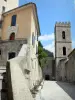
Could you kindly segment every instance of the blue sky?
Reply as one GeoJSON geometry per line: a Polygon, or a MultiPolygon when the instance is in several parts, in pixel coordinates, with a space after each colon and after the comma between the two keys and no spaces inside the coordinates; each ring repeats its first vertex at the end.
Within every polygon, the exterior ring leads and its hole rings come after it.
{"type": "Polygon", "coordinates": [[[75,0],[20,0],[19,4],[20,6],[26,3],[31,2],[32,2],[36,3],[38,14],[39,21],[41,33],[42,37],[41,35],[41,41],[44,47],[45,48],[49,50],[54,52],[54,41],[53,43],[54,39],[54,26],[56,21],[59,21],[57,22],[62,21],[60,22],[65,21],[63,22],[68,21],[72,22],[71,23],[71,28],[72,38],[73,44],[72,42],[73,46],[74,49],[75,45],[75,0]]]}

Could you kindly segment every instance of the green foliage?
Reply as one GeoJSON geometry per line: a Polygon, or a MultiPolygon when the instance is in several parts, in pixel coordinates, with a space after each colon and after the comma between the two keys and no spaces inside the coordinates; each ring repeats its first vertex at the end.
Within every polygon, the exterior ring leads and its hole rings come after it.
{"type": "Polygon", "coordinates": [[[38,58],[40,66],[41,64],[41,60],[44,58],[48,56],[46,52],[44,50],[42,45],[40,41],[39,40],[38,47],[38,58]]]}

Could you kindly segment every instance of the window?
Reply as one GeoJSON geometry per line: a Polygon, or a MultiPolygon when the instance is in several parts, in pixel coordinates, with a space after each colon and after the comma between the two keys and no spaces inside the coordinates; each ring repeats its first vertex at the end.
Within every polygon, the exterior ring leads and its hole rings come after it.
{"type": "Polygon", "coordinates": [[[5,11],[5,7],[3,5],[2,9],[2,13],[6,12],[5,11]]]}
{"type": "Polygon", "coordinates": [[[45,75],[45,80],[50,80],[50,76],[49,75],[45,75]]]}
{"type": "Polygon", "coordinates": [[[8,59],[10,59],[14,58],[16,54],[14,53],[16,52],[12,52],[7,55],[9,56],[8,59]]]}
{"type": "Polygon", "coordinates": [[[3,0],[6,1],[8,0],[3,0]]]}
{"type": "Polygon", "coordinates": [[[13,33],[15,32],[11,33],[9,40],[14,40],[15,38],[15,33],[13,33]]]}
{"type": "Polygon", "coordinates": [[[33,33],[32,35],[32,45],[36,44],[35,43],[35,37],[33,33]]]}
{"type": "Polygon", "coordinates": [[[0,20],[0,28],[2,28],[2,20],[0,20]]]}
{"type": "Polygon", "coordinates": [[[1,49],[0,51],[0,56],[1,54],[1,49]]]}
{"type": "Polygon", "coordinates": [[[11,26],[15,26],[16,24],[16,15],[13,15],[11,21],[11,26]]]}
{"type": "Polygon", "coordinates": [[[62,38],[65,39],[65,31],[63,31],[62,34],[62,38]]]}
{"type": "Polygon", "coordinates": [[[63,47],[63,55],[66,55],[66,47],[63,47]]]}
{"type": "Polygon", "coordinates": [[[36,54],[38,54],[38,46],[36,44],[36,54]]]}

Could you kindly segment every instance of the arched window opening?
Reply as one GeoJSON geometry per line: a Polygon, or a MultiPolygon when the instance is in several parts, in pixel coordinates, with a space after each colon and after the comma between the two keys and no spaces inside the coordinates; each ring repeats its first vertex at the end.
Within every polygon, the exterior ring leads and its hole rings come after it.
{"type": "Polygon", "coordinates": [[[62,38],[65,39],[65,31],[63,31],[62,34],[62,38]]]}
{"type": "Polygon", "coordinates": [[[10,38],[10,40],[14,40],[15,38],[15,33],[13,33],[15,32],[11,33],[10,38]]]}
{"type": "Polygon", "coordinates": [[[63,47],[63,55],[66,55],[66,47],[63,47]]]}

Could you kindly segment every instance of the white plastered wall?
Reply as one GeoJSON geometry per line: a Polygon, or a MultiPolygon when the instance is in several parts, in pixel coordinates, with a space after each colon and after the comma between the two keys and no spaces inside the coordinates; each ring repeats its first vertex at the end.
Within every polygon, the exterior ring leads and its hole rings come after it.
{"type": "Polygon", "coordinates": [[[19,0],[7,0],[7,6],[6,11],[8,11],[15,8],[19,6],[19,0]]]}
{"type": "Polygon", "coordinates": [[[6,7],[6,4],[7,2],[3,0],[0,0],[0,18],[1,20],[2,8],[3,6],[6,7]]]}

